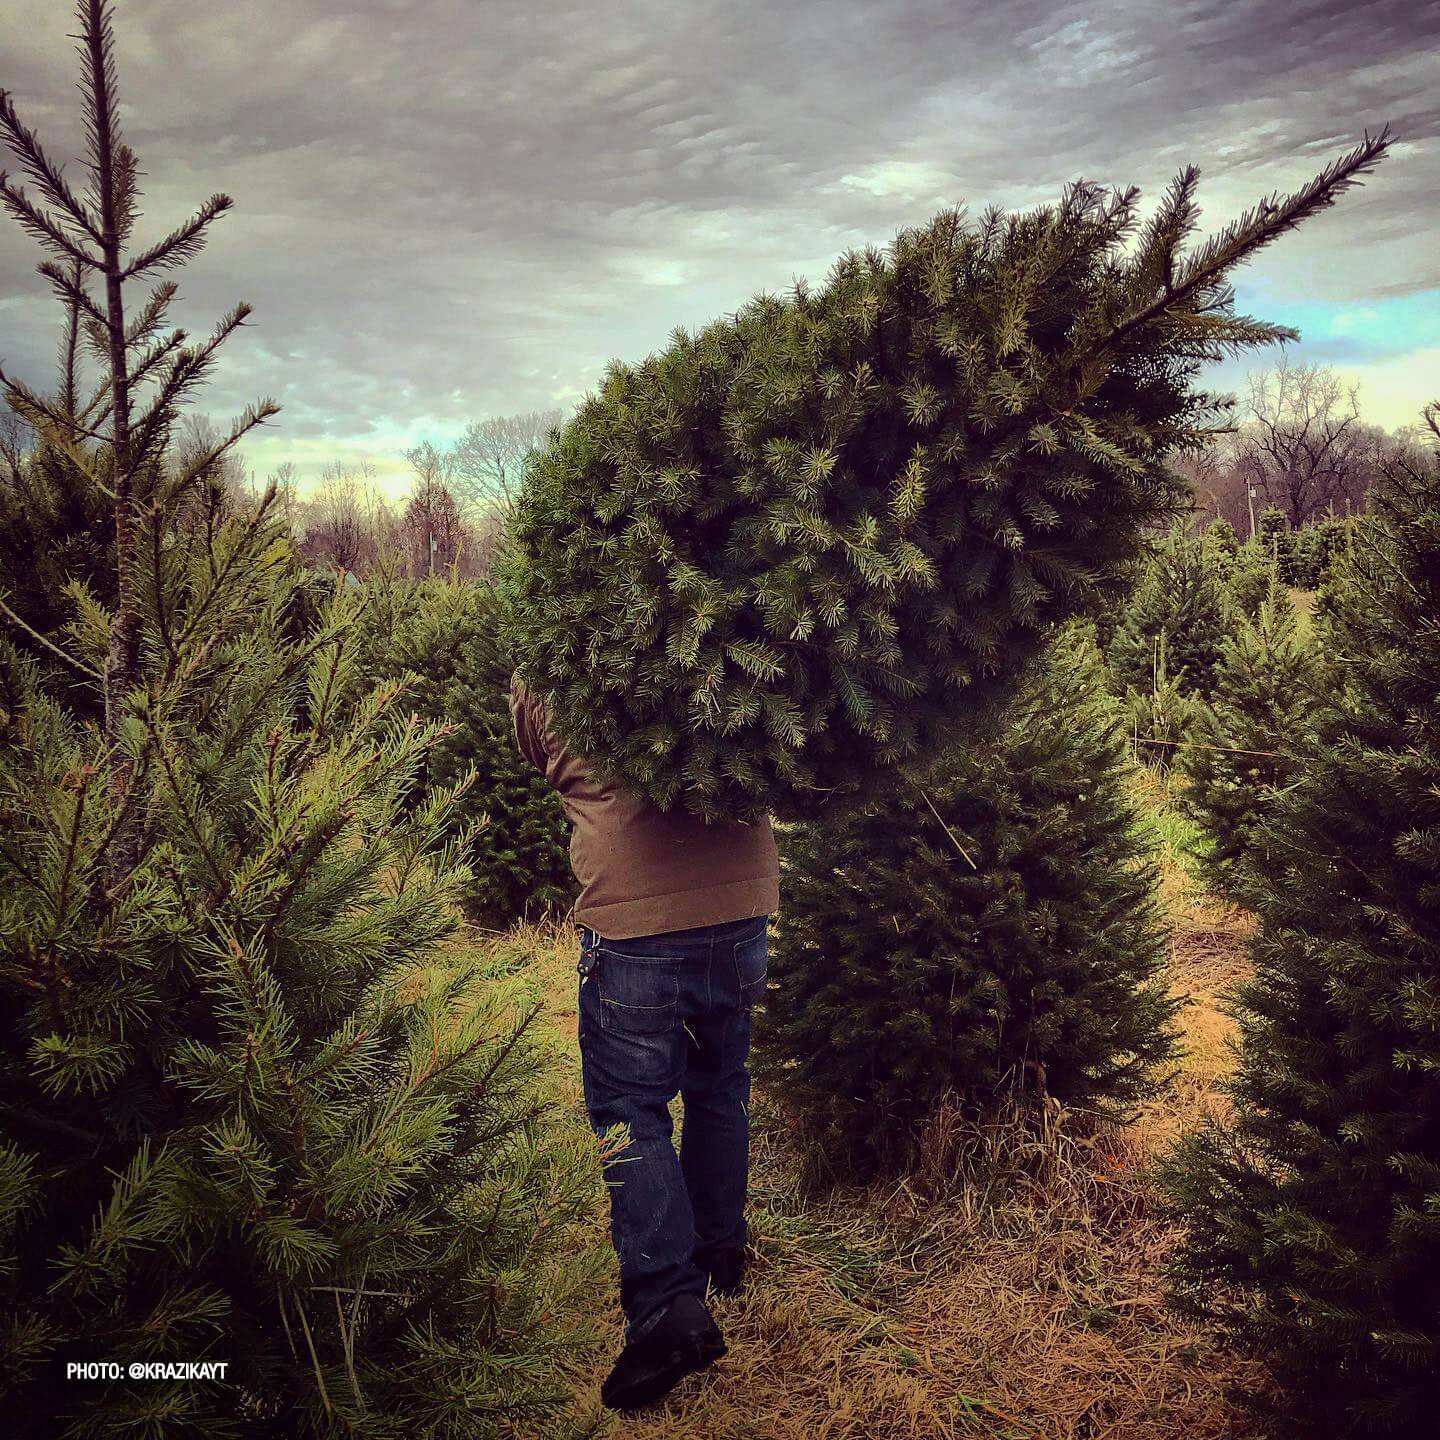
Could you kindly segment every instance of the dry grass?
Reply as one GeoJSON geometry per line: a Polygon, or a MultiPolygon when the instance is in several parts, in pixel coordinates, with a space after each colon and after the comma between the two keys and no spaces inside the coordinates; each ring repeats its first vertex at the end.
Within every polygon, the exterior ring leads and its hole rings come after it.
{"type": "MultiPolygon", "coordinates": [[[[752,1104],[751,1261],[743,1294],[709,1302],[730,1349],[723,1359],[641,1415],[615,1415],[600,1406],[599,1388],[618,1351],[623,1323],[612,1251],[607,1288],[593,1303],[609,1339],[571,1375],[582,1434],[631,1440],[892,1440],[975,1435],[1002,1440],[1262,1440],[1263,1433],[1226,1391],[1234,1383],[1265,1388],[1259,1369],[1218,1350],[1207,1332],[1177,1320],[1162,1304],[1159,1264],[1177,1236],[1158,1215],[1144,1159],[1222,1103],[1215,1084],[1229,1066],[1230,1022],[1214,1007],[1218,995],[1245,971],[1240,943],[1248,920],[1210,904],[1172,854],[1165,862],[1164,894],[1174,923],[1169,982],[1192,1002],[1181,1015],[1187,1051],[1174,1095],[1146,1107],[1136,1123],[1087,1137],[1058,1109],[1037,1125],[1010,1117],[982,1130],[960,1123],[948,1107],[935,1116],[920,1172],[899,1183],[803,1194],[796,1132],[775,1098],[756,1090],[752,1104]]],[[[569,1123],[585,1128],[576,1042],[576,933],[565,927],[518,929],[494,945],[527,969],[541,996],[556,1047],[552,1089],[569,1123]]],[[[608,1204],[597,1157],[595,1216],[573,1238],[577,1246],[609,1247],[608,1204]]],[[[678,1099],[673,1107],[678,1135],[684,1119],[678,1099]]]]}

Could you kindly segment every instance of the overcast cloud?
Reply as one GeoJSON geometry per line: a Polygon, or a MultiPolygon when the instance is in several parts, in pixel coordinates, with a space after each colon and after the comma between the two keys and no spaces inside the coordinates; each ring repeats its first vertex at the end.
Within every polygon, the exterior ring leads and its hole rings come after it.
{"type": "MultiPolygon", "coordinates": [[[[240,447],[257,480],[288,459],[311,481],[326,461],[370,459],[395,494],[406,486],[405,448],[424,438],[444,447],[474,419],[579,403],[614,357],[634,362],[665,346],[676,325],[696,330],[763,290],[779,294],[801,275],[819,284],[843,250],[889,240],[946,206],[1026,208],[1055,200],[1073,178],[1141,187],[1144,216],[1185,163],[1200,167],[1198,241],[1268,193],[1289,193],[1388,121],[1396,143],[1364,183],[1235,273],[1238,311],[1302,330],[1293,358],[1335,365],[1360,382],[1364,417],[1394,429],[1440,395],[1440,4],[1242,3],[950,4],[927,0],[581,4],[391,0],[241,0],[220,8],[168,0],[115,0],[115,58],[125,134],[144,171],[136,247],[159,239],[219,190],[235,199],[201,255],[180,270],[170,321],[201,337],[241,299],[255,312],[226,343],[196,406],[222,428],[266,394],[284,408],[240,447]]],[[[0,23],[0,83],[77,191],[85,184],[77,21],[70,0],[6,0],[0,23]]],[[[0,211],[0,364],[43,392],[54,388],[62,311],[34,267],[49,254],[0,211]]],[[[1200,383],[1243,393],[1246,370],[1274,365],[1281,351],[1269,348],[1214,368],[1200,383]]]]}

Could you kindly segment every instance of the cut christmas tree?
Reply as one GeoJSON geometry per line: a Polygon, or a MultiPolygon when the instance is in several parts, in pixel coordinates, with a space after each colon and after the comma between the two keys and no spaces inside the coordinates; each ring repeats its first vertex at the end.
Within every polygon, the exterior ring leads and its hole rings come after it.
{"type": "Polygon", "coordinates": [[[1190,388],[1201,363],[1244,348],[1297,337],[1292,329],[1234,315],[1227,271],[1330,203],[1388,148],[1387,131],[1366,140],[1285,201],[1263,203],[1184,258],[1179,248],[1195,223],[1195,168],[1178,175],[1130,254],[1123,245],[1137,224],[1138,189],[1110,194],[1083,180],[1067,187],[1058,205],[1009,216],[993,207],[973,226],[954,208],[879,250],[845,253],[818,292],[799,282],[786,300],[765,295],[635,367],[613,362],[600,389],[527,465],[501,576],[509,637],[524,680],[549,702],[557,727],[600,773],[634,784],[664,810],[678,804],[706,818],[808,819],[884,791],[901,765],[931,759],[960,734],[983,735],[1023,678],[1055,624],[1123,591],[1144,531],[1181,510],[1186,482],[1163,462],[1170,450],[1207,443],[1232,402],[1190,388]]]}

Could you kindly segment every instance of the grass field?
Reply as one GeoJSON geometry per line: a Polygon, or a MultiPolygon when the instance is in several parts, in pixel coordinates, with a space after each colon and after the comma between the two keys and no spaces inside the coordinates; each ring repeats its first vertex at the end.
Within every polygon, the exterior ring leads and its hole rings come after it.
{"type": "MultiPolygon", "coordinates": [[[[600,1406],[599,1387],[619,1351],[622,1325],[606,1195],[596,1149],[593,1218],[570,1233],[575,1255],[601,1255],[604,1280],[590,1303],[602,1338],[570,1373],[581,1434],[642,1440],[782,1440],[929,1440],[950,1436],[1061,1440],[1261,1440],[1262,1433],[1225,1391],[1232,1383],[1263,1384],[1255,1367],[1220,1352],[1207,1332],[1178,1321],[1161,1303],[1158,1266],[1176,1235],[1158,1216],[1145,1158],[1224,1102],[1216,1087],[1229,1065],[1231,1024],[1215,1001],[1245,970],[1241,943],[1248,921],[1200,894],[1184,857],[1194,832],[1168,803],[1159,782],[1139,776],[1136,789],[1162,848],[1164,896],[1172,924],[1168,982],[1190,1002],[1182,1013],[1186,1050],[1174,1092],[1128,1125],[1086,1140],[1072,1134],[1063,1111],[1026,1126],[1000,1121],[984,1133],[937,1116],[923,1172],[899,1184],[805,1194],[802,1167],[783,1108],[757,1085],[752,1099],[751,1262],[742,1294],[710,1301],[730,1350],[712,1369],[683,1381],[660,1405],[636,1417],[615,1415],[600,1406]]],[[[542,1002],[557,1123],[587,1137],[576,1035],[577,933],[562,927],[523,928],[487,941],[500,968],[521,976],[542,1002]]],[[[684,1119],[678,1098],[673,1108],[677,1141],[684,1119]]]]}

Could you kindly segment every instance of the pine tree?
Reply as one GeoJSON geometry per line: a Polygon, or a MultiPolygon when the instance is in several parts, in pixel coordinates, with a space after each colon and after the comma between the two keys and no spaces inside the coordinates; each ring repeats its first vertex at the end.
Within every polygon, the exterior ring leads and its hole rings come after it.
{"type": "Polygon", "coordinates": [[[1187,692],[1205,698],[1212,693],[1215,669],[1229,624],[1227,593],[1201,538],[1187,535],[1177,523],[1155,550],[1123,614],[1107,652],[1111,673],[1122,694],[1129,688],[1145,694],[1152,690],[1160,640],[1164,637],[1168,671],[1187,692]]]}
{"type": "MultiPolygon", "coordinates": [[[[13,628],[16,645],[34,660],[47,685],[88,718],[102,720],[104,712],[88,686],[75,682],[74,672],[57,660],[43,639],[57,632],[74,603],[113,605],[118,597],[114,545],[115,519],[104,447],[94,446],[78,428],[63,432],[56,444],[43,436],[13,470],[13,484],[0,485],[0,611],[13,628]]],[[[67,298],[67,325],[61,348],[60,386],[52,407],[60,414],[78,414],[82,425],[95,429],[109,414],[102,389],[95,405],[82,410],[79,404],[80,307],[73,295],[67,298]]],[[[148,501],[146,475],[137,476],[137,501],[148,501]]],[[[70,282],[78,282],[79,265],[71,270],[70,282]]]]}
{"type": "Polygon", "coordinates": [[[447,721],[451,731],[430,749],[425,766],[404,806],[418,805],[432,787],[451,787],[473,768],[477,779],[452,813],[447,834],[458,836],[470,823],[484,819],[470,854],[470,878],[461,895],[467,917],[479,927],[502,931],[521,919],[533,921],[568,910],[578,893],[569,862],[567,824],[557,795],[516,747],[508,704],[513,659],[499,638],[500,602],[491,586],[440,575],[418,582],[383,576],[367,583],[367,612],[360,624],[364,654],[355,683],[341,699],[353,703],[377,683],[407,677],[413,709],[424,719],[447,721]]]}
{"type": "Polygon", "coordinates": [[[1143,578],[1148,567],[1148,557],[1142,554],[1130,562],[1123,570],[1123,586],[1120,593],[1114,596],[1096,596],[1084,616],[1094,626],[1096,642],[1103,656],[1108,658],[1109,650],[1137,587],[1143,578]]]}
{"type": "Polygon", "coordinates": [[[1335,557],[1345,549],[1346,522],[1327,517],[1303,527],[1295,536],[1294,584],[1299,588],[1316,591],[1323,582],[1335,557]]]}
{"type": "Polygon", "coordinates": [[[1034,1101],[1041,1088],[1073,1107],[1113,1113],[1162,1087],[1154,1072],[1174,1051],[1168,1022],[1177,1007],[1160,978],[1166,938],[1155,895],[1156,870],[1128,798],[1124,735],[1092,640],[1073,624],[1058,636],[1045,666],[1015,701],[999,734],[983,747],[957,746],[907,783],[908,814],[891,799],[834,821],[799,825],[779,835],[785,903],[772,946],[769,986],[755,1014],[753,1065],[767,1083],[785,1092],[837,1157],[860,1173],[905,1167],[912,1158],[918,1126],[952,1087],[972,1112],[985,1111],[1008,1088],[1034,1101]]]}
{"type": "Polygon", "coordinates": [[[1222,516],[1218,516],[1206,528],[1202,535],[1207,550],[1221,577],[1227,579],[1239,557],[1240,542],[1234,527],[1222,516]]]}
{"type": "Polygon", "coordinates": [[[1261,822],[1274,796],[1294,781],[1294,748],[1304,735],[1317,701],[1319,678],[1313,648],[1299,639],[1294,608],[1288,591],[1277,582],[1272,585],[1256,620],[1242,619],[1221,650],[1212,701],[1200,703],[1186,743],[1177,753],[1184,780],[1181,805],[1201,824],[1213,843],[1196,857],[1205,880],[1219,893],[1244,907],[1253,904],[1253,881],[1246,878],[1251,872],[1270,873],[1273,858],[1261,822]]]}
{"type": "MultiPolygon", "coordinates": [[[[375,688],[349,725],[338,725],[333,698],[346,683],[357,600],[343,589],[304,646],[279,642],[296,575],[270,486],[253,516],[209,530],[173,523],[204,465],[174,473],[161,460],[178,405],[246,306],[206,345],[191,350],[172,334],[152,405],[130,416],[145,363],[133,363],[175,287],[163,286],[138,323],[124,323],[123,278],[195,253],[204,224],[230,202],[215,196],[203,217],[125,265],[121,250],[137,200],[135,156],[118,139],[109,17],[98,0],[80,0],[96,206],[76,200],[0,92],[0,123],[66,227],[0,178],[5,205],[108,281],[105,313],[76,283],[77,305],[111,341],[112,444],[103,460],[117,513],[115,606],[78,605],[64,646],[44,636],[44,648],[107,698],[103,730],[47,691],[40,666],[0,632],[0,1395],[12,1436],[427,1437],[535,1433],[568,1394],[557,1366],[578,1338],[554,1313],[594,1281],[603,1252],[565,1272],[553,1270],[553,1239],[594,1197],[590,1138],[551,1144],[536,1076],[543,1059],[531,1031],[537,1011],[519,984],[485,980],[463,954],[436,951],[455,930],[467,839],[445,841],[443,827],[471,776],[404,816],[397,801],[445,727],[404,716],[401,685],[375,688]],[[224,1361],[225,1381],[130,1380],[123,1362],[224,1361]],[[66,1380],[66,1362],[123,1361],[120,1379],[66,1380]],[[153,502],[137,508],[131,470],[146,472],[153,502]],[[136,647],[125,669],[126,606],[136,647]]],[[[78,415],[6,379],[9,404],[53,447],[75,432],[78,415]]]]}
{"type": "Polygon", "coordinates": [[[1158,636],[1155,648],[1156,662],[1151,687],[1143,690],[1131,684],[1124,692],[1122,710],[1135,759],[1164,777],[1170,773],[1177,755],[1188,741],[1192,731],[1199,701],[1169,668],[1166,637],[1163,632],[1158,636]]]}
{"type": "MultiPolygon", "coordinates": [[[[1426,1436],[1440,1413],[1440,623],[1440,447],[1434,459],[1425,469],[1394,463],[1371,497],[1379,512],[1336,587],[1332,638],[1339,689],[1316,713],[1313,739],[1295,747],[1292,783],[1275,797],[1266,826],[1271,865],[1257,872],[1255,974],[1232,1001],[1241,1034],[1241,1063],[1230,1085],[1235,1120],[1211,1123],[1183,1139],[1160,1172],[1161,1183],[1188,1232],[1170,1271],[1175,1304],[1206,1318],[1263,1357],[1289,1397],[1290,1433],[1312,1437],[1426,1436]]],[[[1440,443],[1440,404],[1425,413],[1440,443]]]]}
{"type": "Polygon", "coordinates": [[[1272,586],[1280,583],[1278,560],[1273,550],[1262,545],[1258,539],[1253,537],[1242,544],[1228,579],[1228,590],[1237,613],[1253,621],[1258,618],[1261,606],[1271,591],[1272,586]]]}
{"type": "Polygon", "coordinates": [[[1275,557],[1281,583],[1291,587],[1297,583],[1295,574],[1297,558],[1296,533],[1291,529],[1285,511],[1271,507],[1263,510],[1259,517],[1257,534],[1259,543],[1275,557]]]}
{"type": "Polygon", "coordinates": [[[1120,592],[1145,528],[1179,513],[1187,486],[1162,457],[1217,433],[1208,421],[1234,403],[1189,389],[1204,357],[1293,337],[1294,331],[1232,315],[1227,270],[1331,201],[1388,146],[1382,132],[1279,205],[1267,201],[1184,259],[1178,249],[1195,222],[1195,168],[1180,174],[1129,254],[1138,189],[1112,196],[1081,180],[1056,205],[1009,217],[994,207],[973,227],[956,208],[898,236],[887,251],[847,252],[818,293],[799,281],[786,300],[766,295],[636,367],[611,363],[601,388],[526,467],[502,580],[522,678],[549,702],[559,730],[601,773],[623,777],[667,809],[678,803],[706,818],[807,818],[884,792],[895,772],[989,726],[1054,624],[1120,592]]]}

